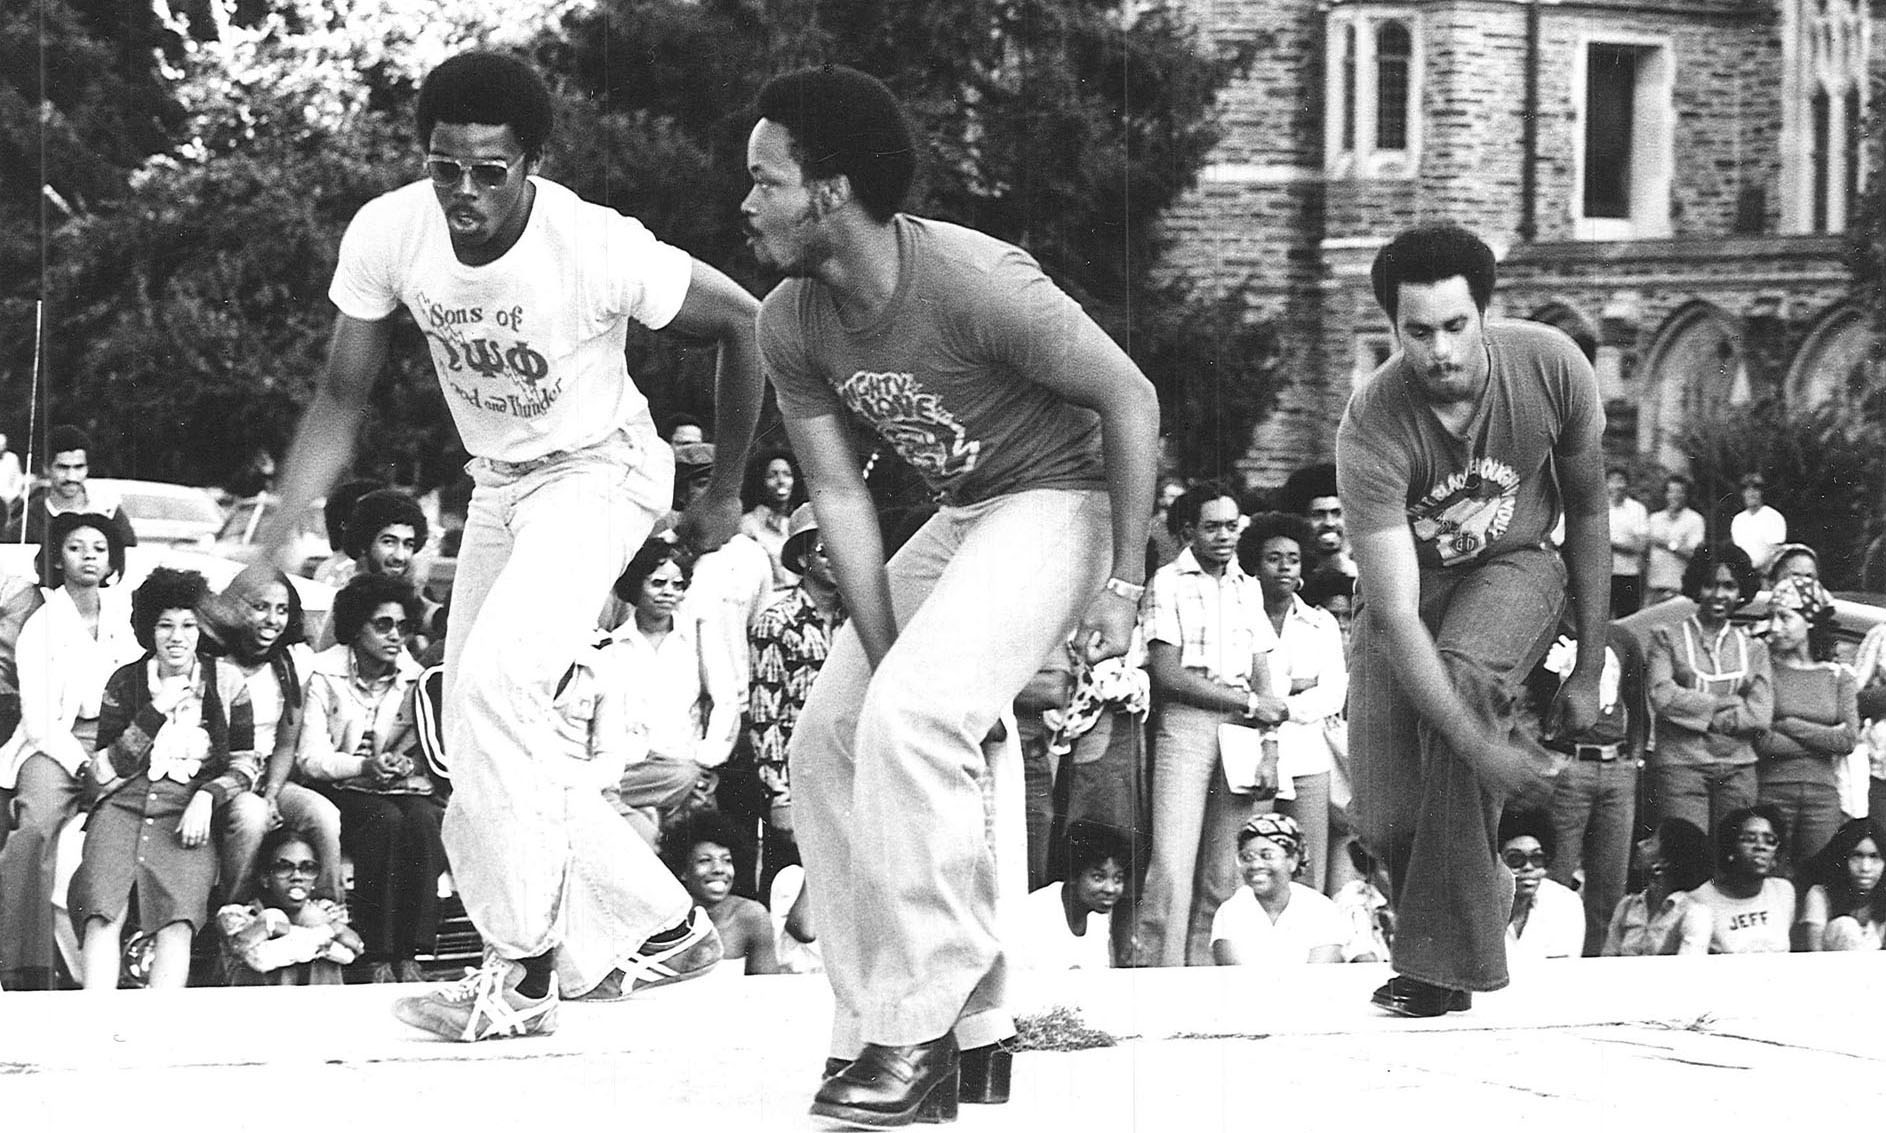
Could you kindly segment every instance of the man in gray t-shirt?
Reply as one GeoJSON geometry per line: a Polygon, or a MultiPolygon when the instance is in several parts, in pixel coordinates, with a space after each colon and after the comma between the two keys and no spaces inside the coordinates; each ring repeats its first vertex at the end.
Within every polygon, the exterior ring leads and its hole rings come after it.
{"type": "Polygon", "coordinates": [[[1443,226],[1406,231],[1383,249],[1372,268],[1375,291],[1402,348],[1355,391],[1339,428],[1337,451],[1339,492],[1359,573],[1351,662],[1350,741],[1358,834],[1389,866],[1399,927],[1391,952],[1397,975],[1374,994],[1376,1004],[1399,1015],[1431,1016],[1468,1008],[1472,990],[1495,990],[1508,983],[1503,935],[1512,896],[1510,875],[1496,858],[1498,819],[1506,801],[1544,801],[1554,759],[1517,730],[1513,707],[1523,681],[1553,638],[1566,597],[1568,565],[1579,647],[1576,662],[1549,714],[1548,730],[1578,735],[1595,720],[1608,610],[1609,560],[1601,442],[1603,419],[1591,366],[1568,337],[1541,325],[1487,321],[1495,258],[1483,242],[1460,227],[1443,226]],[[1565,564],[1547,542],[1563,501],[1566,519],[1565,564]]]}
{"type": "Polygon", "coordinates": [[[812,1112],[877,1127],[953,1111],[959,1045],[965,1099],[1005,1098],[1003,1041],[1015,1032],[1002,1004],[1006,964],[994,917],[999,873],[1022,865],[1003,815],[1019,803],[1019,761],[986,763],[980,743],[1048,656],[1074,635],[1090,662],[1124,653],[1135,622],[1154,481],[1158,405],[1151,386],[1124,353],[1020,250],[972,230],[898,212],[914,172],[914,144],[896,102],[879,81],[848,68],[830,67],[780,76],[763,89],[747,155],[754,186],[742,205],[757,258],[791,277],[764,300],[759,320],[761,349],[851,621],[838,634],[788,745],[796,824],[836,1011],[827,1073],[812,1112]],[[849,428],[857,417],[923,476],[942,506],[889,562],[849,428]]]}

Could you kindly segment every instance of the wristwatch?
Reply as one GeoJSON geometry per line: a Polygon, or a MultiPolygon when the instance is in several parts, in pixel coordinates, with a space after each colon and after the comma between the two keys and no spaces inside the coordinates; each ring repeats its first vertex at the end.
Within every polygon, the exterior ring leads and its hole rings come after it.
{"type": "Polygon", "coordinates": [[[1110,577],[1103,586],[1104,590],[1126,600],[1137,603],[1142,597],[1145,591],[1145,586],[1128,582],[1116,577],[1110,577]]]}

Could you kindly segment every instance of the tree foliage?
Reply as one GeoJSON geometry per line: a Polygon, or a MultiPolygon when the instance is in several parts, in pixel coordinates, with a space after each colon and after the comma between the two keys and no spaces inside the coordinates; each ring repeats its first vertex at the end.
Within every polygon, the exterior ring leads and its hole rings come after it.
{"type": "MultiPolygon", "coordinates": [[[[1282,363],[1275,331],[1252,318],[1239,290],[1213,291],[1161,270],[1160,214],[1186,191],[1218,138],[1215,95],[1246,60],[1206,48],[1170,6],[1121,7],[1101,0],[960,0],[917,6],[878,0],[238,0],[170,0],[138,27],[103,33],[86,21],[109,0],[43,0],[55,14],[47,52],[95,79],[65,97],[74,138],[101,131],[69,197],[81,203],[46,229],[39,248],[0,248],[6,266],[33,269],[0,314],[0,379],[22,390],[32,344],[21,304],[44,279],[53,416],[89,426],[100,436],[104,471],[196,481],[218,479],[257,445],[280,446],[323,363],[331,311],[324,297],[341,231],[360,203],[417,174],[408,120],[418,78],[447,55],[475,44],[523,48],[557,80],[561,120],[545,171],[583,194],[640,217],[657,233],[760,290],[771,285],[744,247],[737,205],[745,191],[744,146],[751,100],[766,77],[793,66],[837,60],[880,74],[906,102],[929,151],[915,209],[1021,243],[1124,344],[1158,384],[1187,472],[1216,472],[1245,451],[1251,429],[1272,401],[1282,363]],[[100,125],[123,105],[142,106],[121,137],[100,125]]],[[[405,326],[366,441],[374,464],[426,483],[447,475],[460,455],[416,333],[405,326]]],[[[712,353],[660,335],[632,338],[630,364],[658,412],[709,409],[712,353]]],[[[17,81],[0,89],[0,145],[20,144],[39,89],[17,81]]],[[[0,63],[22,57],[20,20],[0,15],[0,63]]],[[[38,207],[32,194],[0,197],[12,209],[38,207]]]]}

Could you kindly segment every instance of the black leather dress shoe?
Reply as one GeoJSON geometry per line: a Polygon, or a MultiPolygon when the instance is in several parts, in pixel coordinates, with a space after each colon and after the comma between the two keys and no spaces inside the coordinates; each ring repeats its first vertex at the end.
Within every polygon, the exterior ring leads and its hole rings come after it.
{"type": "Polygon", "coordinates": [[[849,1066],[852,1060],[835,1057],[828,1057],[825,1061],[822,1076],[822,1081],[832,1078],[843,1072],[845,1068],[849,1066]]]}
{"type": "Polygon", "coordinates": [[[1372,994],[1373,1004],[1395,1015],[1414,1018],[1430,1018],[1471,1009],[1471,993],[1463,990],[1448,989],[1406,976],[1395,976],[1372,994]]]}
{"type": "Polygon", "coordinates": [[[958,1097],[963,1104],[1002,1104],[1009,1101],[1013,1058],[1012,1051],[1002,1043],[998,1042],[961,1051],[959,1059],[960,1077],[958,1097]]]}
{"type": "Polygon", "coordinates": [[[809,1110],[812,1114],[870,1128],[899,1127],[919,1122],[942,1123],[956,1120],[958,1096],[958,1053],[953,1036],[947,1034],[934,1041],[908,1046],[866,1045],[858,1058],[821,1085],[809,1110]]]}

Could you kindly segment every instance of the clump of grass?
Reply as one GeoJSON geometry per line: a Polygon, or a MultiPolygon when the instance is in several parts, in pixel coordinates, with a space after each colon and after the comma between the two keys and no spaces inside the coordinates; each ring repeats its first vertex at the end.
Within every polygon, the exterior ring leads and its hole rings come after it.
{"type": "Polygon", "coordinates": [[[1069,1051],[1115,1046],[1119,1040],[1108,1032],[1089,1026],[1077,1008],[1057,1006],[1038,1013],[1021,1016],[1016,1019],[1017,1035],[1011,1042],[1013,1049],[1020,1051],[1069,1051]]]}

